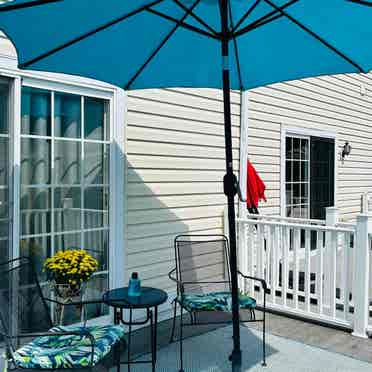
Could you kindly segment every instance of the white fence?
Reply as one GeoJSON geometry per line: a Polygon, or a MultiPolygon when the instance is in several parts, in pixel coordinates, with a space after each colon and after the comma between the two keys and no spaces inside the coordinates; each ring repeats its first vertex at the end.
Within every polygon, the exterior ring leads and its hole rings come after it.
{"type": "MultiPolygon", "coordinates": [[[[248,215],[238,219],[239,252],[240,268],[246,274],[266,279],[268,286],[267,305],[270,309],[287,314],[295,315],[351,329],[356,336],[364,337],[372,324],[369,314],[369,303],[372,298],[372,271],[370,267],[371,239],[369,225],[370,217],[366,215],[358,216],[356,224],[344,224],[338,222],[338,214],[336,208],[328,208],[326,221],[248,215]]],[[[248,282],[242,283],[245,292],[255,297],[260,303],[264,294],[255,284],[248,282]]]]}

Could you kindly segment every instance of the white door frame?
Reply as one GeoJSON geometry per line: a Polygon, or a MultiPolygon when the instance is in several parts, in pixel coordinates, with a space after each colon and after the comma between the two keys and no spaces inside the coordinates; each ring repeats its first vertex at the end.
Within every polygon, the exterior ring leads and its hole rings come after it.
{"type": "MultiPolygon", "coordinates": [[[[109,213],[109,288],[115,288],[125,285],[126,250],[125,227],[126,223],[125,202],[126,191],[125,146],[124,138],[126,118],[126,95],[124,91],[111,85],[89,79],[58,74],[24,71],[9,67],[0,67],[0,76],[9,78],[11,82],[10,96],[11,105],[10,132],[13,144],[10,157],[12,171],[10,181],[13,188],[12,197],[12,231],[11,239],[13,244],[11,253],[13,257],[19,257],[20,223],[20,159],[21,155],[20,146],[21,118],[21,88],[23,84],[30,86],[46,89],[78,94],[84,96],[103,98],[109,100],[110,110],[110,177],[109,184],[110,188],[109,213]]],[[[5,66],[1,62],[0,66],[5,66]]]]}
{"type": "MultiPolygon", "coordinates": [[[[286,137],[291,135],[299,137],[307,137],[305,138],[316,137],[334,139],[335,143],[334,176],[334,200],[335,208],[337,205],[337,198],[338,182],[337,178],[338,172],[338,149],[337,132],[324,131],[320,130],[303,128],[304,127],[296,127],[286,126],[282,123],[281,128],[280,157],[280,209],[282,217],[286,217],[285,203],[286,199],[285,192],[285,174],[286,170],[285,163],[286,156],[285,149],[286,137]]],[[[310,187],[309,189],[309,198],[310,196],[310,187]]]]}

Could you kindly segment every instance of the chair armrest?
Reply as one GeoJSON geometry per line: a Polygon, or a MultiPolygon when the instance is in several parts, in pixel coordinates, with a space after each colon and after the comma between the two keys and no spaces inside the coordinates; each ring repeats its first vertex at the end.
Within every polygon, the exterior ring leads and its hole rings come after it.
{"type": "Polygon", "coordinates": [[[48,302],[54,303],[63,306],[82,306],[92,304],[103,304],[104,302],[103,298],[94,300],[80,301],[73,301],[64,303],[59,301],[58,300],[44,297],[44,300],[48,302]]]}
{"type": "Polygon", "coordinates": [[[199,281],[191,282],[193,281],[189,281],[187,282],[183,282],[184,285],[195,284],[222,284],[231,283],[228,281],[199,281]]]}
{"type": "Polygon", "coordinates": [[[177,288],[180,293],[178,294],[182,294],[184,291],[184,287],[183,283],[179,280],[173,275],[176,271],[176,268],[174,268],[168,273],[168,277],[169,279],[177,284],[177,288]]]}
{"type": "Polygon", "coordinates": [[[168,275],[169,279],[177,283],[177,285],[182,289],[182,293],[184,291],[184,287],[185,285],[198,284],[222,284],[231,283],[228,281],[186,281],[184,282],[179,280],[172,275],[176,270],[176,268],[174,268],[168,275]]]}
{"type": "Polygon", "coordinates": [[[267,284],[265,280],[261,278],[250,276],[244,274],[239,271],[238,270],[238,274],[244,278],[245,279],[256,281],[261,283],[263,289],[266,294],[268,288],[267,284]]]}
{"type": "Polygon", "coordinates": [[[89,339],[91,348],[91,361],[90,363],[93,368],[94,362],[95,337],[88,331],[86,329],[84,332],[74,331],[53,332],[47,331],[49,332],[29,333],[24,333],[13,336],[5,336],[11,339],[26,338],[47,337],[56,337],[73,335],[76,336],[80,336],[80,338],[86,337],[89,339]]]}
{"type": "Polygon", "coordinates": [[[176,283],[178,285],[182,285],[182,282],[177,279],[173,274],[176,272],[176,268],[172,269],[168,274],[168,278],[172,281],[176,283]]]}

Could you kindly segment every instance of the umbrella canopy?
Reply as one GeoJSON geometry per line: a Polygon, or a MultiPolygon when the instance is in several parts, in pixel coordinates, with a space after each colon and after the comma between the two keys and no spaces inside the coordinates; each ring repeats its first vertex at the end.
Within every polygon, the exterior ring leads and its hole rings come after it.
{"type": "MultiPolygon", "coordinates": [[[[166,87],[202,87],[221,88],[221,18],[218,0],[138,0],[134,1],[102,0],[17,0],[0,7],[0,26],[16,46],[21,67],[80,75],[108,82],[127,89],[166,87]],[[26,7],[11,11],[4,11],[11,6],[15,7],[32,4],[43,3],[39,6],[26,7]]],[[[368,71],[372,63],[372,49],[367,46],[372,37],[372,29],[369,25],[372,9],[344,0],[230,0],[229,5],[231,17],[228,22],[231,48],[230,58],[230,83],[232,89],[248,89],[276,82],[325,74],[368,71]]]]}
{"type": "Polygon", "coordinates": [[[239,329],[239,316],[234,198],[237,192],[237,182],[233,172],[231,134],[230,89],[247,89],[276,82],[326,74],[370,71],[372,64],[372,50],[369,46],[372,36],[370,21],[372,13],[372,2],[364,0],[138,0],[134,1],[110,0],[14,0],[0,7],[0,27],[13,42],[18,52],[19,67],[80,75],[104,81],[129,89],[172,87],[200,87],[223,88],[226,154],[226,175],[224,179],[224,189],[228,202],[234,343],[232,358],[233,370],[239,370],[241,359],[239,329]]]}

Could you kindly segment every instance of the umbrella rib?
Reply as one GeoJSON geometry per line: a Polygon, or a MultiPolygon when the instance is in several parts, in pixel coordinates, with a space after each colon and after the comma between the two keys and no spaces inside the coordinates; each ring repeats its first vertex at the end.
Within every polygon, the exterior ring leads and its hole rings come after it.
{"type": "Polygon", "coordinates": [[[65,0],[36,0],[34,1],[30,1],[27,3],[15,4],[5,5],[0,7],[0,12],[3,12],[17,10],[32,7],[41,6],[39,5],[44,5],[52,3],[61,2],[65,0]]]}
{"type": "Polygon", "coordinates": [[[116,24],[121,22],[147,9],[164,1],[165,0],[154,0],[154,1],[137,9],[102,25],[75,38],[56,47],[30,60],[20,64],[20,68],[25,68],[56,53],[87,38],[97,33],[113,26],[116,24]]]}
{"type": "Polygon", "coordinates": [[[278,11],[285,17],[293,23],[299,27],[321,43],[336,54],[342,58],[361,72],[366,72],[361,66],[335,47],[328,42],[309,28],[300,22],[285,11],[269,0],[264,0],[265,2],[278,11]]]}
{"type": "Polygon", "coordinates": [[[239,27],[249,16],[258,5],[261,1],[262,0],[256,0],[247,11],[241,18],[234,27],[233,26],[232,32],[235,32],[239,27]]]}
{"type": "MultiPolygon", "coordinates": [[[[219,35],[217,31],[215,30],[202,19],[194,13],[192,11],[190,14],[191,18],[192,17],[216,36],[218,36],[219,35]]],[[[180,2],[179,0],[173,0],[176,4],[184,10],[186,11],[188,8],[181,3],[180,2]]]]}
{"type": "MultiPolygon", "coordinates": [[[[283,14],[277,13],[279,12],[275,10],[271,12],[253,22],[241,29],[235,32],[235,36],[240,36],[250,31],[273,21],[279,18],[283,18],[283,14]]],[[[287,3],[281,6],[280,9],[284,9],[298,2],[300,0],[292,0],[287,3]]]]}
{"type": "MultiPolygon", "coordinates": [[[[239,80],[240,86],[240,90],[242,91],[244,87],[243,88],[243,84],[241,72],[241,67],[240,63],[238,47],[236,38],[237,37],[233,36],[233,40],[234,50],[237,67],[239,80]]],[[[230,26],[233,31],[234,28],[232,11],[231,7],[231,3],[229,1],[228,6],[229,6],[230,26]]],[[[261,0],[257,0],[259,1],[261,0]]]]}
{"type": "Polygon", "coordinates": [[[146,60],[127,83],[124,89],[128,90],[133,83],[143,71],[146,67],[153,59],[159,52],[162,48],[178,29],[183,21],[187,18],[192,10],[199,4],[201,0],[196,0],[196,1],[187,11],[178,22],[172,29],[163,39],[158,46],[150,55],[146,60]]]}
{"type": "Polygon", "coordinates": [[[195,32],[208,37],[220,40],[220,35],[210,33],[204,30],[189,24],[185,22],[181,22],[177,19],[168,15],[158,11],[151,8],[147,9],[146,10],[146,11],[153,14],[163,18],[169,21],[171,21],[175,23],[175,24],[179,24],[179,26],[184,28],[195,32]]]}
{"type": "Polygon", "coordinates": [[[347,0],[345,1],[351,2],[356,4],[361,5],[372,7],[372,2],[363,0],[347,0]]]}

